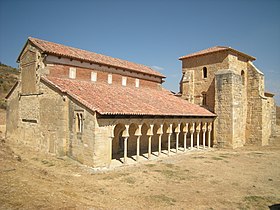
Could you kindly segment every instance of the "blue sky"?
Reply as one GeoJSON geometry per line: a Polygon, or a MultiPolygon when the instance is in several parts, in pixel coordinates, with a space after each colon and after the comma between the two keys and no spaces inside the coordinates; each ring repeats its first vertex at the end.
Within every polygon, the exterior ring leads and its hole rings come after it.
{"type": "Polygon", "coordinates": [[[168,77],[163,86],[177,93],[181,76],[181,64],[178,57],[217,45],[229,46],[257,58],[255,65],[266,74],[266,90],[276,93],[277,104],[280,106],[280,0],[274,0],[177,0],[141,0],[136,1],[128,0],[75,0],[50,0],[46,1],[34,0],[0,0],[0,62],[16,67],[16,59],[28,37],[31,36],[107,55],[120,58],[154,67],[168,77]]]}

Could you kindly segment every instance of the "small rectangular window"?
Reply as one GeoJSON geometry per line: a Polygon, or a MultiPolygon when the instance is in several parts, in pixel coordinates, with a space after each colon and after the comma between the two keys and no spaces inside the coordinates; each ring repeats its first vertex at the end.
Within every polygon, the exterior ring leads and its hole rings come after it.
{"type": "Polygon", "coordinates": [[[91,81],[96,82],[97,80],[97,72],[91,72],[91,81]]]}
{"type": "Polygon", "coordinates": [[[122,77],[122,86],[126,86],[127,82],[127,77],[122,77]]]}
{"type": "Polygon", "coordinates": [[[69,72],[69,78],[71,79],[75,79],[76,77],[76,68],[72,67],[70,67],[69,72]]]}
{"type": "Polygon", "coordinates": [[[31,119],[22,119],[22,122],[37,123],[37,120],[31,119]]]}
{"type": "Polygon", "coordinates": [[[140,85],[140,83],[139,79],[135,79],[135,87],[137,87],[137,89],[140,85]]]}
{"type": "Polygon", "coordinates": [[[112,84],[112,74],[108,74],[108,84],[112,84]]]}

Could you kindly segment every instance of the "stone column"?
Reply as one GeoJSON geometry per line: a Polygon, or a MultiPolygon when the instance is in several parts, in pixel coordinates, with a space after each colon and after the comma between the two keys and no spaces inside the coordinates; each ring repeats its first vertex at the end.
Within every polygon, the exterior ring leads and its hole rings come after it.
{"type": "Polygon", "coordinates": [[[136,161],[139,162],[140,150],[140,141],[141,135],[138,135],[137,138],[137,150],[136,161]]]}
{"type": "Polygon", "coordinates": [[[148,158],[150,161],[151,155],[151,143],[152,137],[151,134],[148,138],[148,158]]]}
{"type": "Polygon", "coordinates": [[[184,137],[184,153],[186,150],[186,145],[187,141],[186,143],[187,139],[188,128],[188,124],[187,122],[184,128],[183,127],[184,137]]]}
{"type": "Polygon", "coordinates": [[[124,137],[124,162],[122,163],[127,164],[127,142],[129,135],[129,125],[125,125],[125,130],[123,132],[122,137],[124,137]]]}
{"type": "Polygon", "coordinates": [[[153,130],[153,126],[155,125],[150,125],[150,127],[147,133],[148,137],[149,135],[148,140],[148,158],[150,161],[152,149],[152,142],[153,130]]]}
{"type": "Polygon", "coordinates": [[[212,122],[208,124],[208,148],[212,147],[211,146],[211,136],[212,126],[212,122]]]}
{"type": "Polygon", "coordinates": [[[127,143],[128,137],[124,137],[124,164],[127,164],[127,143]]]}
{"type": "Polygon", "coordinates": [[[159,134],[158,151],[158,158],[161,154],[161,145],[163,130],[163,125],[161,124],[159,129],[158,130],[157,134],[159,134]]]}
{"type": "Polygon", "coordinates": [[[110,152],[109,157],[111,163],[112,157],[112,144],[114,137],[115,136],[110,136],[109,139],[109,146],[110,150],[109,150],[110,152]]]}
{"type": "Polygon", "coordinates": [[[140,150],[140,139],[142,135],[141,133],[141,129],[142,125],[138,125],[138,127],[135,133],[135,136],[137,136],[137,148],[136,161],[139,162],[140,150]]]}
{"type": "Polygon", "coordinates": [[[171,123],[168,129],[167,128],[168,138],[168,157],[170,154],[170,145],[171,141],[172,129],[172,125],[171,123]]]}
{"type": "Polygon", "coordinates": [[[190,130],[191,136],[191,151],[193,148],[193,136],[195,128],[195,123],[192,123],[190,130]]]}
{"type": "Polygon", "coordinates": [[[203,123],[202,129],[203,135],[203,147],[205,150],[205,138],[207,127],[207,123],[203,123]]]}
{"type": "Polygon", "coordinates": [[[180,128],[180,124],[179,123],[175,130],[176,136],[176,153],[178,153],[179,141],[180,128]]]}
{"type": "Polygon", "coordinates": [[[199,149],[199,139],[200,141],[199,136],[201,128],[201,123],[198,123],[196,127],[197,139],[197,149],[199,149]]]}

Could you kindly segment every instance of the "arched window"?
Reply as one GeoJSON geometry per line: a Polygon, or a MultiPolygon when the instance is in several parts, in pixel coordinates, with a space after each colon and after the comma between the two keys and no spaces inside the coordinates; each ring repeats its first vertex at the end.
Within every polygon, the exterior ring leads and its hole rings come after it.
{"type": "Polygon", "coordinates": [[[83,132],[83,113],[79,112],[77,112],[76,115],[76,132],[81,133],[83,132]]]}
{"type": "Polygon", "coordinates": [[[245,73],[242,69],[241,73],[242,85],[246,84],[245,83],[245,73]]]}
{"type": "Polygon", "coordinates": [[[207,68],[205,67],[203,67],[203,78],[207,78],[208,74],[207,76],[207,68]]]}

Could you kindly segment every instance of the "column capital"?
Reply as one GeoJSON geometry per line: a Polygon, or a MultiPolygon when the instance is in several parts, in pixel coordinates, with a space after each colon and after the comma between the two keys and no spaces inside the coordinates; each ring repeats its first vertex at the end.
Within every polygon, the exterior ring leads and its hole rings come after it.
{"type": "Polygon", "coordinates": [[[188,129],[189,123],[183,123],[183,130],[181,130],[185,133],[189,132],[188,131],[188,129]]]}
{"type": "Polygon", "coordinates": [[[204,122],[202,124],[202,131],[205,132],[206,132],[207,128],[207,124],[208,123],[204,122]]]}
{"type": "Polygon", "coordinates": [[[180,128],[181,124],[178,124],[177,127],[176,127],[174,132],[176,133],[180,133],[180,128]]]}
{"type": "Polygon", "coordinates": [[[208,123],[207,129],[208,131],[212,131],[212,122],[208,123]]]}
{"type": "Polygon", "coordinates": [[[123,132],[122,137],[129,137],[129,125],[125,125],[125,130],[123,132]]]}
{"type": "Polygon", "coordinates": [[[172,126],[174,125],[170,124],[167,130],[168,135],[169,134],[172,134],[172,126]]]}
{"type": "Polygon", "coordinates": [[[160,135],[164,134],[163,133],[163,124],[161,124],[159,128],[158,128],[156,133],[160,135]]]}
{"type": "Polygon", "coordinates": [[[141,136],[142,135],[141,131],[142,125],[138,125],[138,127],[136,131],[135,132],[136,137],[137,136],[141,136]]]}
{"type": "Polygon", "coordinates": [[[201,123],[197,123],[196,127],[196,131],[200,131],[201,129],[201,123]]]}
{"type": "Polygon", "coordinates": [[[149,136],[152,136],[153,134],[153,129],[154,125],[152,124],[151,124],[147,132],[148,137],[149,136]]]}
{"type": "Polygon", "coordinates": [[[190,133],[193,134],[195,130],[195,123],[191,123],[190,128],[190,133]]]}

